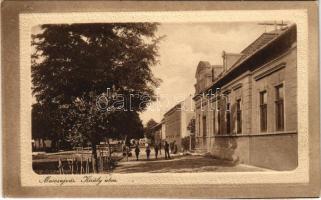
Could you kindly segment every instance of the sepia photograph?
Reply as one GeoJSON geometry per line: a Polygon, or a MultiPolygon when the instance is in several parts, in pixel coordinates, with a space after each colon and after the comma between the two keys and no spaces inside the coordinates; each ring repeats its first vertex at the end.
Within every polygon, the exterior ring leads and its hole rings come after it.
{"type": "Polygon", "coordinates": [[[5,3],[3,7],[5,18],[3,28],[3,61],[4,65],[2,78],[4,118],[3,153],[4,190],[7,197],[85,197],[160,198],[228,198],[315,197],[320,194],[319,141],[319,76],[317,38],[317,10],[313,3],[268,2],[264,3],[208,2],[159,2],[150,3],[136,2],[78,2],[74,1],[40,4],[36,2],[5,3]]]}
{"type": "Polygon", "coordinates": [[[43,24],[32,28],[32,93],[34,100],[32,107],[32,160],[33,170],[39,174],[129,173],[138,172],[151,173],[208,172],[279,171],[296,169],[298,160],[297,127],[297,44],[296,24],[289,21],[266,21],[268,22],[220,23],[102,23],[80,24],[43,24]]]}

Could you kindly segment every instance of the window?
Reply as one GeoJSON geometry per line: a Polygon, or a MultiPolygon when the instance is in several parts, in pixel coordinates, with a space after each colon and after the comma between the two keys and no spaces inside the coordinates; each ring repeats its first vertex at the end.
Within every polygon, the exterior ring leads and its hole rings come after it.
{"type": "Polygon", "coordinates": [[[236,120],[237,120],[236,124],[237,128],[236,126],[237,130],[236,128],[237,135],[238,134],[242,133],[242,116],[241,103],[241,99],[238,99],[236,102],[236,120]]]}
{"type": "Polygon", "coordinates": [[[275,105],[276,123],[276,130],[278,131],[280,131],[284,130],[284,94],[283,85],[280,85],[275,88],[276,93],[275,105]]]}
{"type": "Polygon", "coordinates": [[[266,132],[267,130],[267,93],[266,91],[262,91],[261,93],[260,91],[260,124],[261,132],[266,132]]]}
{"type": "Polygon", "coordinates": [[[231,130],[230,126],[231,128],[230,123],[230,117],[231,119],[230,114],[230,103],[227,103],[226,106],[226,134],[230,134],[230,128],[231,130]]]}

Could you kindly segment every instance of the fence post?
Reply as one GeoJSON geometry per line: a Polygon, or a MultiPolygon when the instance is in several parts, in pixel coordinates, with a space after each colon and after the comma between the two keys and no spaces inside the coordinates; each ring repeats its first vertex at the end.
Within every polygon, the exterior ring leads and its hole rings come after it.
{"type": "Polygon", "coordinates": [[[90,173],[89,172],[89,158],[87,158],[86,165],[86,174],[90,173]]]}
{"type": "Polygon", "coordinates": [[[64,174],[63,165],[61,158],[59,156],[58,162],[58,166],[59,172],[60,174],[64,174]]]}
{"type": "Polygon", "coordinates": [[[74,172],[74,156],[71,161],[71,174],[75,173],[74,172]]]}
{"type": "Polygon", "coordinates": [[[80,174],[84,173],[83,172],[83,158],[81,154],[80,167],[80,174]]]}
{"type": "Polygon", "coordinates": [[[76,169],[75,170],[76,174],[77,174],[79,170],[78,164],[78,160],[75,156],[75,165],[76,169]]]}

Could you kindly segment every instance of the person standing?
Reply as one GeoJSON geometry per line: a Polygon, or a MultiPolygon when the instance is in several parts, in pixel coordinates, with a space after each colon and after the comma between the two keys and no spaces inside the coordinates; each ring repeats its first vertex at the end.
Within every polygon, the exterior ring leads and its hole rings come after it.
{"type": "Polygon", "coordinates": [[[147,160],[149,160],[151,149],[150,151],[150,146],[148,143],[146,149],[147,160]]]}
{"type": "Polygon", "coordinates": [[[125,149],[126,153],[126,159],[128,163],[128,159],[130,151],[130,147],[126,145],[125,149]]]}
{"type": "Polygon", "coordinates": [[[157,144],[156,143],[154,147],[155,153],[155,157],[157,160],[158,154],[158,152],[159,148],[157,144]]]}
{"type": "Polygon", "coordinates": [[[136,144],[135,150],[136,158],[137,162],[138,160],[140,151],[139,146],[140,145],[136,144]]]}
{"type": "Polygon", "coordinates": [[[167,141],[165,141],[164,150],[165,148],[165,159],[170,159],[169,147],[169,143],[168,145],[167,141]]]}
{"type": "Polygon", "coordinates": [[[159,142],[159,152],[161,156],[162,143],[163,142],[159,142]]]}

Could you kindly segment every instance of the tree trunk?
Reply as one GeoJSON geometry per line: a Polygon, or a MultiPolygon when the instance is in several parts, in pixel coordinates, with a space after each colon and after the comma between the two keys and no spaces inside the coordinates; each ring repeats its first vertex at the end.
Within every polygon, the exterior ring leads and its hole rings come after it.
{"type": "Polygon", "coordinates": [[[128,162],[128,157],[127,144],[127,135],[125,135],[124,143],[125,145],[126,161],[128,162]]]}

